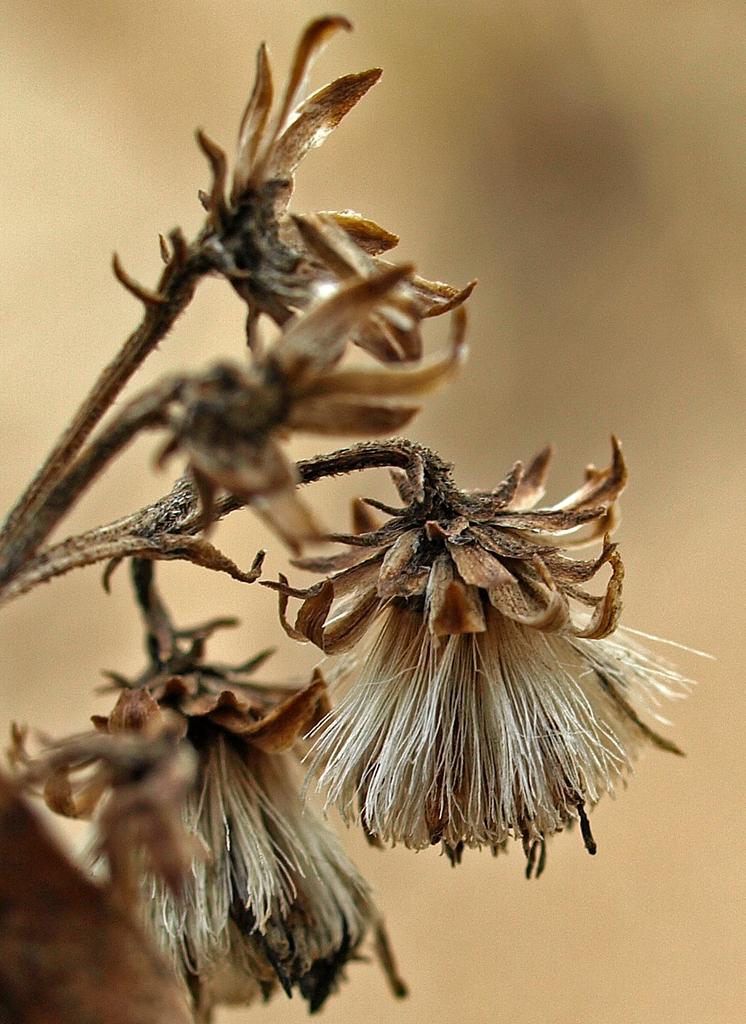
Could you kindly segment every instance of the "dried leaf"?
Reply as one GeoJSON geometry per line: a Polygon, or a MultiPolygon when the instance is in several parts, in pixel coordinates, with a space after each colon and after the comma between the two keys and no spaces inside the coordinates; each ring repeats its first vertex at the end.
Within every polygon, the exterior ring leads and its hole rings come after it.
{"type": "Polygon", "coordinates": [[[171,967],[153,947],[137,923],[114,904],[108,892],[83,876],[56,844],[12,784],[0,776],[0,925],[0,1018],[25,1024],[77,1024],[87,1020],[112,1024],[188,1024],[193,1020],[182,989],[171,967]]]}

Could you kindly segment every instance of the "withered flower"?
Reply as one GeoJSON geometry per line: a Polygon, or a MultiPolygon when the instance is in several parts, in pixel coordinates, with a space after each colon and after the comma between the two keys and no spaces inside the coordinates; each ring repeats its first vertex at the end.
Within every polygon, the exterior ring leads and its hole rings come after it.
{"type": "MultiPolygon", "coordinates": [[[[151,927],[190,990],[199,1019],[208,1020],[214,1005],[247,1002],[260,995],[267,999],[279,982],[289,996],[297,986],[313,1012],[322,1005],[369,933],[386,954],[386,939],[368,887],[323,823],[301,803],[294,746],[300,734],[311,728],[326,708],[325,684],[318,674],[306,688],[267,688],[246,679],[266,655],[234,668],[204,663],[204,644],[214,630],[232,622],[219,619],[192,630],[175,630],[155,589],[151,562],[133,562],[136,589],[147,626],[148,667],[135,681],[111,677],[122,690],[111,716],[94,718],[100,742],[157,731],[163,718],[177,723],[182,748],[197,760],[197,779],[186,795],[181,822],[194,842],[188,874],[179,887],[165,885],[158,874],[152,874],[147,903],[151,927]]],[[[90,810],[105,792],[99,785],[93,793],[79,792],[74,804],[90,810]]],[[[380,957],[397,992],[403,990],[387,957],[380,957]]],[[[71,791],[71,771],[62,771],[63,784],[71,791]]],[[[54,800],[55,809],[65,812],[64,802],[54,800]]]]}
{"type": "Polygon", "coordinates": [[[579,820],[587,849],[596,852],[585,809],[624,777],[644,740],[676,753],[678,748],[645,725],[639,714],[676,690],[681,678],[615,632],[621,608],[622,563],[609,535],[615,520],[615,504],[628,476],[619,444],[614,439],[612,463],[603,471],[589,467],[582,487],[555,506],[531,510],[542,494],[550,450],[545,448],[524,471],[519,462],[494,490],[465,492],[454,487],[449,468],[434,454],[402,441],[419,455],[423,473],[417,486],[400,472],[396,477],[404,508],[387,508],[388,522],[359,535],[335,536],[351,548],[340,556],[296,560],[297,565],[334,576],[304,592],[280,583],[281,614],[287,633],[332,653],[356,646],[372,625],[373,638],[350,689],[317,730],[310,771],[347,822],[359,821],[371,838],[419,849],[440,841],[451,858],[458,861],[464,845],[499,850],[510,836],[521,840],[532,862],[548,837],[579,820]],[[594,560],[569,557],[567,549],[602,538],[602,551],[594,560]],[[607,564],[612,572],[602,595],[593,595],[584,586],[607,564]],[[288,596],[306,596],[293,627],[284,619],[288,596]]]}
{"type": "Polygon", "coordinates": [[[407,267],[389,267],[368,278],[356,276],[333,295],[287,326],[275,345],[244,368],[224,362],[205,374],[187,379],[169,413],[172,436],[161,458],[183,449],[189,457],[189,469],[200,491],[208,520],[217,487],[250,503],[294,549],[302,539],[318,536],[318,528],[296,492],[297,474],[278,442],[290,431],[357,437],[392,433],[408,422],[420,407],[404,400],[430,392],[452,374],[464,356],[465,313],[456,309],[450,351],[441,358],[413,369],[396,368],[376,369],[338,367],[352,330],[385,302],[410,273],[407,267]]]}
{"type": "MultiPolygon", "coordinates": [[[[397,245],[398,237],[368,219],[350,211],[325,215],[337,228],[337,236],[322,249],[309,243],[308,233],[287,213],[296,169],[307,152],[321,143],[378,80],[382,71],[377,68],[341,77],[310,96],[304,96],[309,71],[330,37],[341,29],[352,29],[344,17],[334,16],[317,19],[307,27],[298,44],[283,93],[273,113],[274,89],[266,46],[258,50],[255,83],[241,121],[235,164],[229,189],[226,154],[201,132],[197,137],[213,168],[212,192],[202,195],[213,231],[205,245],[215,269],[224,274],[249,307],[249,341],[255,344],[254,324],[262,312],[281,325],[335,286],[348,275],[344,268],[352,250],[357,252],[353,259],[375,264],[377,256],[397,245]]],[[[445,311],[469,297],[473,284],[461,292],[447,285],[418,278],[401,285],[389,303],[357,331],[354,341],[377,357],[388,360],[415,359],[421,355],[418,320],[445,311]]]]}

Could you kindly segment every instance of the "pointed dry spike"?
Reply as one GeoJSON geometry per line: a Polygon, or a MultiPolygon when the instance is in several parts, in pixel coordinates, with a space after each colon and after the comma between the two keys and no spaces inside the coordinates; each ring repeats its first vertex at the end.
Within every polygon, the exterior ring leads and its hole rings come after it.
{"type": "Polygon", "coordinates": [[[521,461],[516,461],[508,475],[490,494],[494,499],[496,506],[501,506],[510,507],[513,499],[518,489],[524,474],[524,468],[521,461]]]}
{"type": "Polygon", "coordinates": [[[333,220],[339,227],[343,229],[353,242],[370,256],[377,256],[396,247],[400,241],[399,236],[389,231],[370,219],[351,211],[321,211],[320,215],[324,218],[333,220]]]}
{"type": "Polygon", "coordinates": [[[296,48],[276,123],[276,136],[281,133],[289,116],[296,106],[309,74],[315,62],[332,36],[341,29],[351,32],[352,24],[343,16],[327,16],[315,20],[307,26],[296,48]]]}
{"type": "Polygon", "coordinates": [[[612,462],[606,469],[598,470],[591,465],[586,468],[585,483],[577,490],[555,505],[551,506],[552,510],[571,508],[580,509],[591,504],[611,504],[622,492],[627,482],[628,474],[620,443],[617,437],[612,434],[612,462]]]}
{"type": "Polygon", "coordinates": [[[473,279],[460,291],[440,282],[430,282],[423,278],[415,277],[412,284],[420,293],[424,293],[426,297],[433,297],[433,293],[438,296],[433,305],[424,315],[425,318],[439,316],[461,306],[471,295],[478,283],[478,279],[473,279]],[[441,294],[444,301],[439,301],[441,294]]]}
{"type": "Polygon", "coordinates": [[[163,305],[167,300],[161,295],[148,289],[141,285],[128,275],[122,266],[118,254],[114,253],[112,257],[112,268],[115,276],[120,283],[133,295],[147,307],[154,307],[163,305]]]}
{"type": "Polygon", "coordinates": [[[182,266],[186,263],[189,253],[189,245],[181,229],[178,227],[169,232],[169,238],[173,251],[173,257],[172,262],[178,266],[182,266]]]}
{"type": "Polygon", "coordinates": [[[553,446],[549,443],[535,455],[524,472],[522,477],[509,504],[510,508],[514,510],[524,510],[532,508],[540,499],[545,492],[545,484],[549,465],[554,452],[553,446]]]}
{"type": "Polygon", "coordinates": [[[398,506],[394,506],[374,498],[360,499],[365,505],[382,512],[389,516],[400,517],[406,510],[398,506]]]}
{"type": "Polygon", "coordinates": [[[411,266],[405,265],[387,269],[375,277],[350,284],[291,324],[273,350],[274,359],[291,379],[300,377],[309,370],[317,374],[328,368],[340,359],[347,344],[349,333],[368,316],[390,291],[411,274],[411,266]]]}
{"type": "Polygon", "coordinates": [[[366,71],[341,77],[313,94],[298,108],[297,115],[273,145],[271,153],[263,169],[264,179],[291,178],[301,161],[311,149],[318,147],[338,125],[345,116],[380,78],[382,71],[378,67],[366,71]]]}
{"type": "Polygon", "coordinates": [[[198,199],[200,203],[205,211],[209,211],[210,207],[210,195],[205,190],[200,188],[197,193],[198,199]]]}
{"type": "Polygon", "coordinates": [[[231,197],[232,202],[236,201],[246,188],[250,179],[254,163],[264,137],[264,133],[273,99],[273,88],[271,68],[266,47],[263,42],[258,49],[255,78],[251,94],[240,123],[236,160],[231,197]]]}
{"type": "Polygon", "coordinates": [[[381,524],[372,514],[369,506],[361,498],[354,498],[351,503],[351,507],[352,529],[355,534],[360,534],[372,532],[378,529],[381,524]]]}
{"type": "Polygon", "coordinates": [[[217,225],[225,214],[227,209],[225,193],[227,178],[227,159],[223,150],[199,128],[196,133],[197,142],[209,162],[213,176],[213,180],[210,193],[208,210],[211,223],[217,225]]]}
{"type": "Polygon", "coordinates": [[[159,234],[159,249],[162,260],[164,264],[168,264],[171,258],[171,253],[166,239],[163,234],[159,234]]]}

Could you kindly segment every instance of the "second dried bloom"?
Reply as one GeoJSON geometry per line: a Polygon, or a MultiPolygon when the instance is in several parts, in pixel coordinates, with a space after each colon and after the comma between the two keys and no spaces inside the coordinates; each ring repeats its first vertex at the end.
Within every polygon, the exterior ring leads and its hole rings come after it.
{"type": "Polygon", "coordinates": [[[451,375],[464,357],[465,312],[456,309],[450,352],[439,359],[416,368],[340,368],[351,331],[382,305],[409,275],[408,267],[391,267],[368,278],[356,277],[333,295],[287,326],[273,347],[245,368],[226,363],[185,381],[168,414],[172,435],[162,457],[181,449],[188,455],[190,471],[203,497],[208,516],[215,491],[221,488],[250,503],[292,547],[319,532],[296,492],[297,472],[279,444],[291,431],[357,437],[392,433],[411,420],[419,409],[410,400],[431,391],[451,375]]]}
{"type": "MultiPolygon", "coordinates": [[[[681,678],[615,633],[621,606],[622,562],[607,536],[614,520],[614,504],[627,478],[621,451],[615,441],[612,464],[605,470],[588,469],[585,485],[558,505],[531,511],[542,492],[549,451],[542,452],[524,472],[520,464],[491,492],[461,492],[454,487],[447,467],[431,453],[422,452],[423,480],[419,498],[406,478],[398,479],[405,507],[388,510],[391,518],[380,528],[345,538],[352,550],[328,560],[300,560],[308,569],[340,569],[328,582],[311,589],[290,632],[331,653],[357,645],[368,629],[372,638],[350,688],[316,732],[310,771],[347,822],[359,821],[370,837],[419,849],[440,841],[454,860],[465,845],[500,849],[510,836],[521,840],[532,858],[547,837],[579,821],[587,849],[596,852],[585,810],[626,775],[644,743],[677,750],[644,723],[641,714],[677,689],[681,678]],[[568,557],[566,548],[604,536],[601,554],[590,561],[568,557]],[[603,594],[593,595],[584,586],[608,563],[612,571],[603,594]]],[[[280,586],[285,595],[299,592],[280,586]]]]}
{"type": "Polygon", "coordinates": [[[147,905],[152,928],[191,992],[199,1018],[207,1020],[214,1005],[250,1003],[256,996],[269,997],[279,983],[289,996],[296,988],[315,1012],[336,988],[350,959],[355,958],[363,941],[372,935],[395,990],[401,987],[387,958],[384,932],[369,889],[324,823],[301,803],[294,747],[299,735],[311,728],[325,707],[325,684],[318,676],[305,688],[266,688],[245,679],[264,656],[236,668],[204,662],[204,644],[214,629],[227,623],[221,619],[192,630],[175,630],[154,586],[151,563],[134,562],[134,582],[147,627],[150,664],[133,684],[114,676],[123,689],[112,715],[95,721],[99,729],[114,736],[150,729],[165,717],[181,731],[183,748],[197,760],[197,778],[183,802],[183,825],[197,848],[184,883],[176,892],[151,875],[147,905]]]}

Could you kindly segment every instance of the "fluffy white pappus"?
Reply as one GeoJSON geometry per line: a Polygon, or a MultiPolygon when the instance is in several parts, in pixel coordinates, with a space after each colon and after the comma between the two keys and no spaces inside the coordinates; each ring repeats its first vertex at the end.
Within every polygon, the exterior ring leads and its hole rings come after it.
{"type": "Polygon", "coordinates": [[[584,817],[583,803],[593,804],[627,774],[641,746],[648,742],[675,751],[675,747],[647,727],[639,715],[656,708],[663,699],[684,693],[686,681],[672,669],[623,639],[587,640],[535,631],[510,620],[488,606],[485,632],[433,638],[418,611],[393,603],[381,613],[375,640],[347,694],[316,729],[309,775],[347,823],[360,822],[369,834],[385,842],[420,849],[441,841],[453,851],[461,845],[497,847],[511,836],[526,841],[541,840],[584,817]]]}
{"type": "Polygon", "coordinates": [[[342,966],[363,938],[371,920],[372,904],[369,889],[328,828],[300,799],[296,763],[291,754],[267,754],[239,742],[216,730],[202,749],[201,786],[191,795],[184,812],[186,826],[205,849],[205,857],[195,859],[182,894],[177,897],[154,882],[149,903],[152,926],[184,976],[196,976],[204,989],[213,990],[215,1002],[245,1002],[253,989],[267,991],[278,978],[287,991],[297,982],[306,998],[313,1002],[313,973],[318,964],[342,966]]]}

